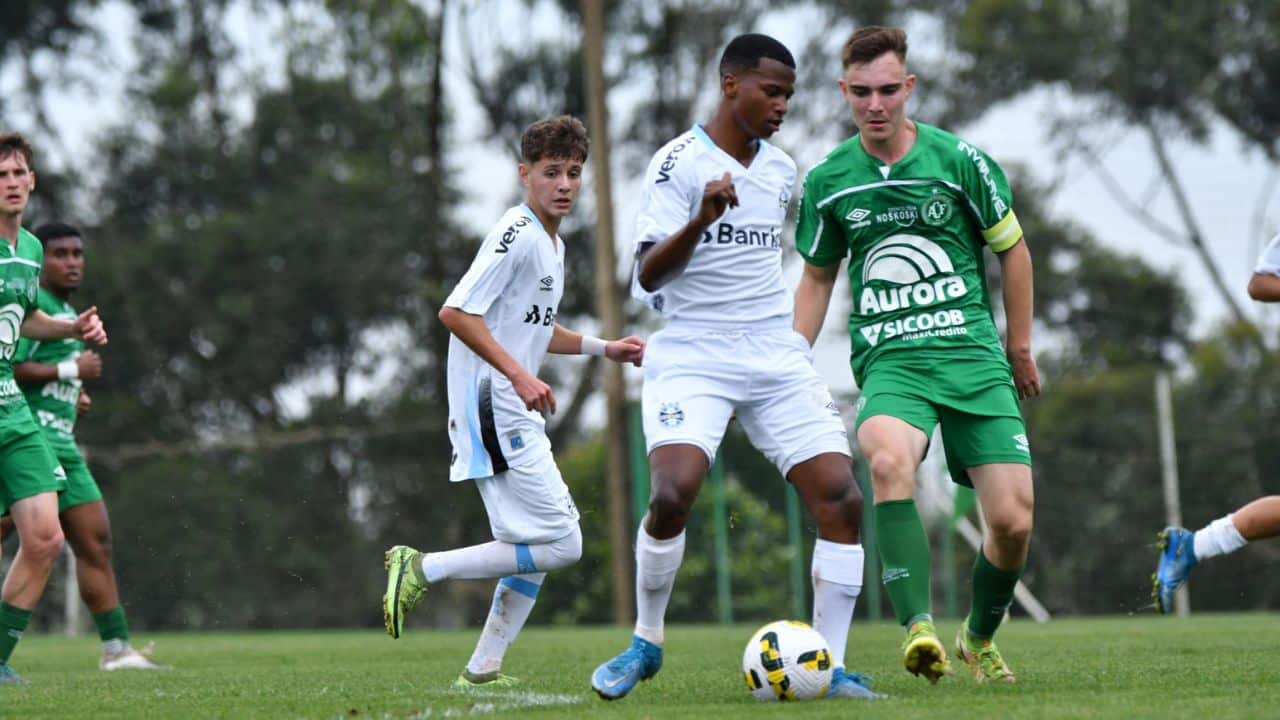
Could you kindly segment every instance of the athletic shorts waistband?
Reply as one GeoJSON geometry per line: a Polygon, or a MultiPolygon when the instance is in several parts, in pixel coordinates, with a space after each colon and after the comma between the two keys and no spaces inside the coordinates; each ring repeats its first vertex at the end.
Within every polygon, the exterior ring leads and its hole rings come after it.
{"type": "Polygon", "coordinates": [[[789,330],[793,328],[793,319],[791,315],[781,315],[747,322],[715,322],[711,321],[674,319],[668,322],[664,329],[674,334],[704,333],[713,334],[725,334],[751,332],[774,332],[782,330],[789,330]]]}

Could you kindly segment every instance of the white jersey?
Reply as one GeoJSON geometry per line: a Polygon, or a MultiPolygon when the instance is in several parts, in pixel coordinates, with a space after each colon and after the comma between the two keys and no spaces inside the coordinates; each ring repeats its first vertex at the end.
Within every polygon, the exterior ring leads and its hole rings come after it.
{"type": "Polygon", "coordinates": [[[1254,273],[1280,276],[1280,233],[1269,242],[1260,255],[1254,273]]]}
{"type": "MultiPolygon", "coordinates": [[[[509,209],[483,241],[472,264],[443,304],[482,317],[497,343],[527,371],[536,375],[548,349],[563,291],[564,247],[559,237],[553,241],[532,211],[525,204],[509,209]]],[[[449,479],[458,481],[492,476],[533,459],[548,448],[544,419],[538,412],[527,410],[505,375],[496,370],[453,335],[449,343],[447,371],[449,411],[449,434],[454,451],[449,479]]]]}
{"type": "Polygon", "coordinates": [[[671,322],[687,321],[720,326],[744,326],[779,317],[792,317],[794,299],[783,278],[781,258],[781,236],[787,208],[796,178],[796,164],[786,153],[763,140],[750,167],[745,167],[713,142],[700,126],[695,126],[657,151],[648,166],[641,209],[637,218],[636,256],[646,248],[675,234],[697,214],[706,184],[730,172],[740,202],[708,227],[682,273],[652,294],[639,287],[638,273],[633,273],[632,296],[654,308],[671,322]]]}

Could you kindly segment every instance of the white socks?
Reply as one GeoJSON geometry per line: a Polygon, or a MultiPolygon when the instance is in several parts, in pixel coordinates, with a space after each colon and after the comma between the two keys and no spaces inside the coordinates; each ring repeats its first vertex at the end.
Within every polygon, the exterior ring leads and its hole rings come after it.
{"type": "Polygon", "coordinates": [[[685,531],[668,540],[657,540],[649,535],[642,524],[637,534],[636,555],[636,580],[637,620],[634,634],[658,646],[664,643],[664,619],[678,569],[682,562],[685,544],[685,531]]]}
{"type": "Polygon", "coordinates": [[[575,525],[571,533],[553,542],[535,545],[515,544],[496,541],[449,551],[423,554],[422,569],[428,582],[433,583],[447,579],[481,579],[505,577],[511,575],[543,572],[571,565],[581,558],[582,538],[580,528],[575,525]]]}
{"type": "Polygon", "coordinates": [[[1202,529],[1194,533],[1194,552],[1198,561],[1203,559],[1233,552],[1245,546],[1248,542],[1240,533],[1232,521],[1232,515],[1229,514],[1212,522],[1202,529]]]}
{"type": "Polygon", "coordinates": [[[864,568],[864,552],[861,544],[841,544],[817,538],[815,544],[811,569],[814,600],[813,617],[813,627],[827,640],[835,667],[844,667],[848,634],[857,599],[862,587],[864,568]]]}
{"type": "Polygon", "coordinates": [[[536,596],[545,577],[545,572],[504,577],[497,585],[490,612],[474,652],[466,667],[468,672],[475,675],[495,673],[500,670],[505,653],[525,624],[536,601],[536,596]]]}

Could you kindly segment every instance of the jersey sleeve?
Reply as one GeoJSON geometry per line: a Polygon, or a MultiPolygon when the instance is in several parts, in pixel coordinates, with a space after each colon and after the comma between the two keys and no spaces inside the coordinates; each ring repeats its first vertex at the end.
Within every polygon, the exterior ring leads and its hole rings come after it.
{"type": "Polygon", "coordinates": [[[30,361],[33,357],[37,348],[40,343],[28,338],[20,337],[16,347],[15,354],[13,360],[13,364],[30,361]]]}
{"type": "Polygon", "coordinates": [[[797,251],[806,262],[819,266],[827,266],[841,262],[847,254],[848,244],[842,236],[842,227],[837,223],[828,221],[829,211],[825,208],[819,208],[818,204],[822,199],[815,186],[814,173],[810,172],[802,187],[796,230],[796,243],[797,251]]]}
{"type": "Polygon", "coordinates": [[[445,307],[455,307],[469,314],[484,315],[490,307],[507,289],[523,264],[530,246],[535,240],[532,233],[520,233],[531,221],[521,217],[509,225],[501,225],[490,233],[482,243],[470,267],[444,302],[445,307]]]}
{"type": "Polygon", "coordinates": [[[700,191],[696,196],[690,189],[691,184],[687,169],[694,164],[688,159],[682,164],[664,168],[670,162],[661,152],[652,159],[646,173],[641,205],[636,219],[635,244],[637,255],[647,246],[661,241],[673,235],[687,224],[694,214],[694,208],[701,199],[700,191]]]}
{"type": "Polygon", "coordinates": [[[961,184],[982,234],[983,240],[993,252],[1002,252],[1014,246],[1022,236],[1022,230],[1013,209],[1013,195],[1005,174],[1001,167],[983,151],[962,141],[958,149],[961,153],[961,184]]]}
{"type": "Polygon", "coordinates": [[[1267,245],[1260,254],[1254,272],[1260,274],[1280,276],[1280,234],[1277,234],[1267,245]]]}

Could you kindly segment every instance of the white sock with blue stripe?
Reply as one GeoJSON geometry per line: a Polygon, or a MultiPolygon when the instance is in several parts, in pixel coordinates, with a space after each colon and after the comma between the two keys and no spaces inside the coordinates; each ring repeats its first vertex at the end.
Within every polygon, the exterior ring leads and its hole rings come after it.
{"type": "Polygon", "coordinates": [[[495,590],[491,609],[474,652],[466,667],[467,671],[474,675],[498,672],[501,668],[505,652],[518,635],[529,617],[546,573],[533,573],[505,577],[500,580],[495,590]]]}
{"type": "Polygon", "coordinates": [[[448,551],[423,554],[422,566],[424,576],[430,584],[447,579],[486,579],[549,571],[573,564],[581,557],[582,538],[580,530],[576,525],[570,534],[549,543],[526,545],[496,541],[448,551]]]}

